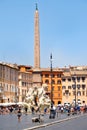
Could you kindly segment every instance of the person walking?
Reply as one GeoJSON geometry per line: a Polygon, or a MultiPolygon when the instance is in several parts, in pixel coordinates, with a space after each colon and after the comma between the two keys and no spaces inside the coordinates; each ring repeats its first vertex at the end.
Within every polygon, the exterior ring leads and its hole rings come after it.
{"type": "Polygon", "coordinates": [[[56,108],[57,118],[58,116],[59,110],[59,106],[57,106],[56,108]]]}
{"type": "Polygon", "coordinates": [[[25,107],[25,114],[27,114],[28,109],[29,108],[25,107]]]}
{"type": "Polygon", "coordinates": [[[18,119],[19,123],[20,122],[22,114],[20,107],[17,113],[18,119]]]}

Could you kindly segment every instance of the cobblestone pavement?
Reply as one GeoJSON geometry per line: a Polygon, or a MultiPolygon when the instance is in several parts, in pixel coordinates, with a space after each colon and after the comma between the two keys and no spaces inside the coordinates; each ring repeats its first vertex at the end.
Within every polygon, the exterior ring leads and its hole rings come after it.
{"type": "Polygon", "coordinates": [[[57,117],[54,119],[49,119],[49,114],[47,114],[41,117],[45,120],[44,121],[43,123],[32,123],[32,117],[37,116],[39,115],[26,114],[28,115],[24,114],[22,115],[20,123],[19,120],[18,122],[17,115],[15,114],[8,114],[6,115],[0,115],[0,130],[23,130],[23,129],[35,126],[42,124],[52,122],[50,121],[58,120],[64,118],[66,118],[66,114],[60,114],[58,118],[57,117]]]}
{"type": "MultiPolygon", "coordinates": [[[[46,126],[48,127],[40,127],[39,130],[87,130],[87,115],[85,116],[79,116],[79,119],[77,116],[77,118],[65,121],[63,121],[62,123],[58,123],[51,125],[46,126]]],[[[38,130],[38,128],[36,129],[38,130]]],[[[29,130],[28,128],[27,130],[29,130]]]]}
{"type": "Polygon", "coordinates": [[[0,115],[0,130],[21,130],[32,127],[40,125],[47,123],[51,123],[51,122],[59,120],[64,119],[68,117],[67,114],[59,114],[58,117],[57,117],[54,119],[49,119],[49,114],[47,114],[43,116],[42,116],[44,120],[44,122],[40,123],[32,123],[32,117],[37,116],[39,115],[26,114],[28,115],[24,114],[22,115],[20,123],[19,120],[18,122],[17,115],[15,114],[8,114],[6,115],[0,115]]]}

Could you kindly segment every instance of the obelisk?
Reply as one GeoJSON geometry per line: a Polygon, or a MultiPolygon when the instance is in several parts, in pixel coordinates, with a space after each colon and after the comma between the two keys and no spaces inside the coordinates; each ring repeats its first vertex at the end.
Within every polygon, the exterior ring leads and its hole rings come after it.
{"type": "Polygon", "coordinates": [[[42,83],[41,79],[41,75],[40,64],[40,38],[39,25],[39,14],[37,5],[36,3],[36,7],[34,19],[34,62],[33,75],[33,85],[35,86],[39,86],[37,87],[41,86],[41,81],[42,83]]]}
{"type": "Polygon", "coordinates": [[[34,20],[35,24],[34,22],[34,68],[37,69],[35,68],[39,69],[40,67],[40,39],[39,26],[39,14],[37,5],[36,3],[36,7],[34,20]]]}

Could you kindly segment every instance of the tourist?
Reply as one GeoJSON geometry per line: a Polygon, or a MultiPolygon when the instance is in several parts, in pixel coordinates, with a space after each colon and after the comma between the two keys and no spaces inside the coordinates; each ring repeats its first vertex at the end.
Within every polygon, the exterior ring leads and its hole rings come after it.
{"type": "Polygon", "coordinates": [[[20,107],[17,113],[18,119],[19,123],[20,122],[22,114],[20,107]]]}

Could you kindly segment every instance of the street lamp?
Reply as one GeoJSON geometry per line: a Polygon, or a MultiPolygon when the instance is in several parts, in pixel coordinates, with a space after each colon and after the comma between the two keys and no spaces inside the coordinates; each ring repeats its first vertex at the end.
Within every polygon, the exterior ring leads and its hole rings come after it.
{"type": "Polygon", "coordinates": [[[50,94],[51,98],[51,105],[50,114],[49,118],[52,119],[50,118],[55,118],[56,112],[53,108],[53,99],[52,86],[52,54],[51,52],[50,59],[50,70],[51,82],[51,96],[50,94]]]}
{"type": "Polygon", "coordinates": [[[74,85],[73,89],[75,89],[75,108],[76,106],[77,95],[76,86],[76,76],[75,73],[73,77],[74,85]]]}
{"type": "Polygon", "coordinates": [[[53,107],[52,98],[52,52],[50,55],[50,70],[51,82],[51,96],[50,94],[51,100],[51,109],[53,107]]]}

